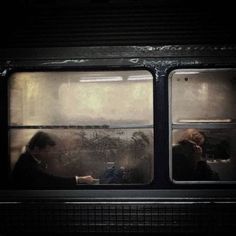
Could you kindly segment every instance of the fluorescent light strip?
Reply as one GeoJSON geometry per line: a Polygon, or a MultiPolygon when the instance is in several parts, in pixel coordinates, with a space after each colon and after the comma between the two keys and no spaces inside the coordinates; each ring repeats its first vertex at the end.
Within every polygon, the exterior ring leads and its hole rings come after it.
{"type": "Polygon", "coordinates": [[[92,82],[108,82],[117,81],[121,81],[123,80],[122,77],[118,76],[114,76],[114,77],[90,77],[81,78],[80,81],[81,82],[87,83],[92,82]]]}
{"type": "Polygon", "coordinates": [[[139,75],[135,76],[129,76],[128,79],[129,81],[133,81],[138,80],[139,81],[146,80],[150,80],[153,78],[151,76],[139,75]]]}
{"type": "Polygon", "coordinates": [[[180,119],[179,122],[182,123],[228,123],[232,121],[231,119],[180,119]]]}
{"type": "Polygon", "coordinates": [[[180,75],[183,74],[183,75],[187,74],[185,75],[190,74],[198,74],[201,72],[196,72],[190,71],[192,72],[188,71],[190,72],[184,71],[182,72],[176,72],[174,73],[180,75]]]}

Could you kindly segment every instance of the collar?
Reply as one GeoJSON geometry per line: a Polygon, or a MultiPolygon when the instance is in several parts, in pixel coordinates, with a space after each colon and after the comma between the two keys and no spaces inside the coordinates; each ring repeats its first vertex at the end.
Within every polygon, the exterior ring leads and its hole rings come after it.
{"type": "Polygon", "coordinates": [[[44,169],[47,169],[48,167],[47,163],[43,162],[37,158],[31,153],[30,154],[34,160],[35,160],[38,165],[44,169]]]}

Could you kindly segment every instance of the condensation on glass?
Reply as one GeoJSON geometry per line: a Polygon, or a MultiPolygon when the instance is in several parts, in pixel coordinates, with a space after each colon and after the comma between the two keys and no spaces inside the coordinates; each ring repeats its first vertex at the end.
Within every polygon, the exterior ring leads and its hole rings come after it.
{"type": "Polygon", "coordinates": [[[208,182],[215,182],[224,181],[233,183],[236,179],[236,109],[236,71],[232,69],[184,69],[182,70],[176,70],[171,73],[169,77],[169,102],[170,142],[170,171],[171,177],[174,181],[195,182],[203,181],[208,182]]]}
{"type": "Polygon", "coordinates": [[[107,71],[85,72],[26,72],[14,73],[9,79],[9,133],[11,165],[12,170],[21,153],[25,152],[25,148],[28,142],[35,133],[40,130],[48,133],[55,138],[57,144],[55,148],[55,157],[51,159],[47,171],[51,174],[58,176],[90,175],[97,179],[103,178],[103,184],[146,184],[151,183],[153,176],[153,76],[146,70],[132,70],[130,71],[107,71]],[[119,172],[119,178],[112,172],[107,171],[112,168],[119,172]],[[107,180],[104,174],[108,174],[107,180]]]}

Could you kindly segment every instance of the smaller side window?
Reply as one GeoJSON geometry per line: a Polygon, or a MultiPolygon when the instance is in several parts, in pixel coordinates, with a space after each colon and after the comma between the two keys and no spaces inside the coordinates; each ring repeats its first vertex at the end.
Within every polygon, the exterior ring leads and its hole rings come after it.
{"type": "Polygon", "coordinates": [[[227,182],[232,183],[236,181],[236,112],[236,70],[223,69],[193,70],[189,69],[187,70],[177,70],[171,73],[169,82],[170,122],[170,171],[172,180],[190,183],[202,181],[209,182],[227,182]]]}

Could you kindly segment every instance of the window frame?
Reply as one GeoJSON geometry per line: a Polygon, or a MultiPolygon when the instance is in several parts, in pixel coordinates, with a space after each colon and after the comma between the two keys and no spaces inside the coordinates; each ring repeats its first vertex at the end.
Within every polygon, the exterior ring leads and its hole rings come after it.
{"type": "MultiPolygon", "coordinates": [[[[72,191],[82,189],[99,189],[103,190],[112,189],[136,189],[134,188],[143,189],[152,189],[155,184],[156,180],[156,173],[155,168],[156,164],[156,160],[155,155],[156,157],[155,138],[156,134],[155,121],[156,117],[155,116],[155,96],[156,78],[155,71],[151,68],[143,66],[135,67],[123,66],[115,68],[112,68],[112,66],[105,67],[101,66],[94,66],[86,68],[80,67],[76,68],[72,67],[72,68],[64,66],[59,68],[53,68],[49,67],[43,68],[38,67],[34,68],[18,68],[15,70],[9,70],[6,76],[5,85],[7,89],[7,104],[6,108],[7,112],[7,130],[8,138],[7,142],[8,152],[8,168],[7,172],[10,173],[10,153],[9,146],[10,148],[9,134],[9,130],[12,126],[13,128],[17,126],[10,125],[9,114],[10,107],[9,98],[10,94],[8,90],[9,86],[9,79],[14,73],[29,72],[59,72],[57,73],[64,72],[97,72],[102,71],[100,72],[119,71],[136,71],[141,70],[149,72],[152,79],[152,94],[153,100],[152,98],[153,116],[152,114],[153,121],[153,125],[152,129],[153,133],[153,160],[152,164],[153,174],[152,179],[149,183],[139,184],[132,183],[130,184],[112,184],[90,185],[83,185],[77,186],[73,189],[62,186],[61,190],[69,191],[72,190],[72,191]]],[[[41,127],[53,129],[53,126],[43,125],[36,127],[41,127]]],[[[45,188],[45,190],[50,190],[54,191],[56,190],[60,190],[59,188],[45,188]]],[[[22,130],[25,127],[34,128],[34,126],[22,125],[22,130]]],[[[54,127],[57,129],[61,127],[65,127],[65,125],[58,125],[54,127]]],[[[34,191],[36,190],[32,189],[34,191]]]]}
{"type": "MultiPolygon", "coordinates": [[[[172,81],[173,75],[177,72],[189,73],[190,72],[198,72],[225,71],[235,71],[236,73],[236,68],[178,68],[170,71],[168,75],[168,101],[169,107],[168,111],[169,113],[168,117],[169,129],[168,128],[169,134],[169,178],[172,183],[176,185],[192,185],[190,184],[197,185],[201,184],[205,185],[209,185],[211,184],[215,185],[218,184],[222,185],[227,184],[233,185],[236,184],[236,180],[228,181],[215,180],[209,181],[198,181],[186,180],[182,181],[176,180],[173,177],[173,165],[172,146],[173,134],[173,130],[191,128],[211,129],[213,130],[219,128],[220,130],[219,126],[211,122],[202,125],[195,122],[192,122],[192,123],[188,125],[187,123],[179,124],[174,124],[172,121],[172,81]],[[179,127],[183,126],[182,127],[184,128],[177,128],[179,127]]],[[[227,124],[222,125],[223,129],[228,129],[231,127],[235,127],[236,129],[236,123],[229,125],[229,128],[227,128],[227,124]]]]}

